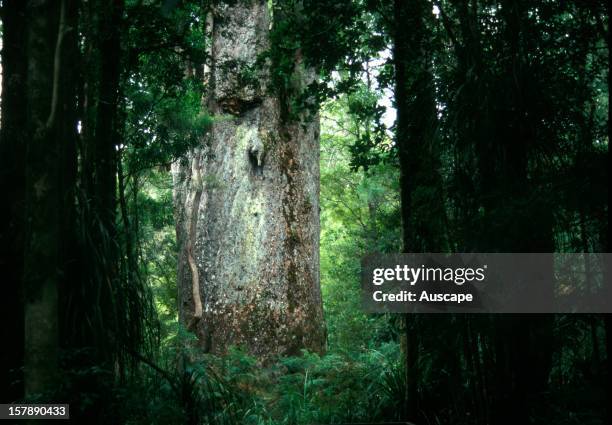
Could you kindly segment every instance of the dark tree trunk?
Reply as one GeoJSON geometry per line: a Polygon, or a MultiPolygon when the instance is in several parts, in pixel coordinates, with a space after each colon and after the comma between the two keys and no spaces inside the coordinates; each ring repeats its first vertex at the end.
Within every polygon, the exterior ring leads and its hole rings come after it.
{"type": "MultiPolygon", "coordinates": [[[[427,52],[430,35],[427,19],[431,16],[431,4],[423,0],[408,1],[394,0],[394,44],[393,57],[395,69],[396,140],[400,163],[400,190],[403,248],[403,252],[441,252],[444,248],[442,226],[444,213],[441,178],[438,172],[439,160],[435,132],[437,122],[431,62],[431,58],[427,52]]],[[[414,421],[418,419],[418,370],[419,340],[415,317],[405,316],[405,338],[402,344],[406,362],[406,382],[405,419],[414,421]]]]}
{"type": "Polygon", "coordinates": [[[65,5],[64,32],[60,50],[59,63],[60,74],[57,81],[59,85],[58,98],[57,136],[60,140],[60,155],[62,162],[60,172],[60,183],[62,187],[61,214],[63,274],[59,289],[60,329],[60,339],[62,348],[70,348],[74,331],[74,323],[70,321],[67,312],[71,303],[72,295],[82,290],[82,283],[79,272],[79,251],[78,236],[75,227],[77,220],[76,202],[77,168],[77,149],[78,141],[77,124],[78,120],[77,109],[77,90],[79,54],[78,49],[78,18],[79,0],[67,0],[65,5]]]}
{"type": "MultiPolygon", "coordinates": [[[[122,289],[119,281],[120,263],[121,259],[117,240],[116,219],[117,165],[118,155],[115,147],[120,144],[118,122],[119,91],[122,66],[121,43],[123,0],[95,0],[85,3],[81,11],[81,27],[79,31],[85,52],[81,55],[75,51],[71,54],[79,58],[74,62],[79,65],[67,70],[66,78],[71,78],[73,83],[68,93],[74,103],[78,97],[78,115],[72,110],[72,116],[77,117],[81,124],[81,134],[71,136],[80,140],[79,165],[78,221],[80,234],[74,245],[79,249],[77,262],[78,270],[73,271],[78,278],[65,288],[66,321],[73,324],[63,339],[70,346],[84,352],[83,348],[91,349],[95,347],[95,351],[75,360],[75,366],[83,367],[94,362],[108,366],[120,355],[119,341],[127,330],[121,312],[127,296],[116,296],[122,289]]],[[[77,40],[71,38],[73,46],[77,40]]]]}
{"type": "Polygon", "coordinates": [[[61,51],[66,29],[67,0],[59,1],[28,2],[28,25],[26,51],[28,58],[27,93],[27,127],[29,131],[26,153],[26,205],[25,209],[26,225],[24,253],[25,321],[25,344],[24,379],[26,396],[44,393],[57,383],[58,373],[59,329],[58,290],[64,275],[64,267],[62,255],[64,236],[62,232],[62,208],[66,189],[63,184],[64,149],[61,128],[62,107],[60,99],[61,51]]]}
{"type": "MultiPolygon", "coordinates": [[[[552,230],[552,208],[543,202],[533,201],[535,188],[529,177],[528,169],[530,150],[535,146],[538,112],[532,110],[532,99],[535,94],[530,86],[530,67],[534,65],[527,60],[524,31],[527,25],[527,10],[522,2],[514,1],[505,4],[500,15],[504,21],[503,34],[507,48],[507,58],[503,59],[499,84],[501,97],[499,113],[495,120],[498,124],[497,137],[490,141],[500,146],[489,146],[490,151],[497,153],[486,166],[481,160],[482,167],[488,167],[491,180],[488,193],[484,193],[484,198],[490,200],[485,209],[486,218],[484,224],[487,234],[485,251],[551,253],[554,249],[552,230]],[[503,232],[489,231],[496,228],[503,232]]],[[[503,424],[526,423],[530,416],[530,399],[541,394],[546,389],[552,360],[552,315],[510,315],[496,318],[496,329],[498,344],[498,354],[503,361],[498,362],[498,393],[494,422],[503,424]]],[[[542,283],[538,289],[542,297],[552,300],[552,279],[542,283]]],[[[552,258],[547,265],[552,278],[552,258]]]]}
{"type": "Polygon", "coordinates": [[[2,89],[0,143],[0,192],[5,200],[0,212],[0,266],[3,276],[3,292],[0,303],[0,321],[6,325],[1,326],[0,340],[5,348],[0,351],[0,402],[5,403],[16,401],[23,396],[22,375],[24,339],[23,304],[23,269],[25,181],[25,159],[27,124],[26,99],[27,58],[25,48],[27,22],[26,15],[26,1],[3,1],[2,8],[2,89]]]}
{"type": "Polygon", "coordinates": [[[119,142],[116,137],[118,129],[116,127],[118,115],[119,89],[119,84],[121,69],[121,45],[120,32],[122,25],[123,0],[102,0],[99,7],[100,23],[97,36],[100,40],[99,51],[100,67],[99,88],[93,147],[95,153],[94,174],[95,178],[94,183],[93,196],[99,209],[101,220],[107,230],[114,236],[116,208],[116,164],[117,158],[116,147],[119,142]]]}

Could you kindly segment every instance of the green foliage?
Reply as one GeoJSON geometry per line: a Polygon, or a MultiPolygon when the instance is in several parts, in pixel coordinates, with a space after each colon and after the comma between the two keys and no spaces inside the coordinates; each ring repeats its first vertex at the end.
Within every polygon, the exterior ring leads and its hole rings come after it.
{"type": "Polygon", "coordinates": [[[172,180],[167,172],[171,163],[181,157],[190,149],[202,141],[212,122],[212,117],[201,107],[205,88],[201,74],[209,41],[204,33],[205,11],[203,2],[183,2],[179,4],[166,4],[160,10],[159,5],[140,2],[128,2],[126,6],[126,28],[124,36],[125,62],[120,86],[121,100],[121,142],[118,146],[119,156],[119,199],[121,207],[121,226],[127,266],[131,274],[145,281],[153,294],[153,303],[161,323],[162,339],[172,338],[177,333],[176,266],[177,251],[172,206],[172,180]]]}
{"type": "Polygon", "coordinates": [[[326,104],[322,114],[321,165],[321,283],[328,330],[329,347],[333,350],[355,350],[372,348],[392,334],[385,318],[365,314],[360,307],[360,292],[359,274],[361,257],[370,252],[391,252],[398,248],[399,240],[399,202],[397,192],[397,169],[392,165],[381,163],[371,167],[368,172],[354,172],[351,164],[352,158],[350,151],[355,139],[363,132],[364,123],[350,114],[353,100],[350,96],[337,102],[326,104]]]}
{"type": "Polygon", "coordinates": [[[368,350],[356,355],[330,354],[322,357],[305,351],[302,356],[280,359],[278,363],[262,369],[255,360],[239,350],[232,350],[224,358],[213,358],[220,367],[219,372],[239,402],[235,406],[239,423],[248,424],[292,424],[335,423],[393,419],[396,411],[390,408],[398,404],[397,393],[393,390],[388,390],[390,378],[389,371],[396,370],[399,364],[397,344],[385,344],[380,347],[380,351],[368,350]]]}
{"type": "Polygon", "coordinates": [[[372,52],[381,50],[383,37],[370,31],[370,21],[364,14],[364,4],[360,1],[343,0],[331,2],[324,0],[274,0],[269,3],[274,20],[270,35],[271,47],[261,55],[260,64],[270,64],[271,87],[285,101],[284,114],[298,114],[303,111],[316,113],[320,105],[328,98],[353,91],[359,80],[363,64],[372,52]],[[314,71],[317,78],[311,78],[304,84],[302,67],[314,71]],[[345,74],[345,78],[338,80],[334,78],[334,74],[339,71],[345,74]]]}
{"type": "Polygon", "coordinates": [[[205,61],[208,39],[204,33],[205,14],[201,2],[186,2],[163,13],[157,5],[145,5],[141,1],[127,6],[128,26],[125,43],[129,47],[121,90],[125,98],[124,111],[125,124],[122,150],[126,171],[131,174],[159,165],[167,165],[181,156],[191,147],[198,143],[212,123],[212,118],[202,108],[203,93],[206,89],[201,78],[201,70],[205,61]]]}
{"type": "Polygon", "coordinates": [[[150,170],[141,177],[141,186],[134,206],[139,217],[138,229],[139,233],[141,274],[145,276],[153,294],[156,310],[162,326],[162,333],[161,337],[165,340],[176,335],[178,316],[178,306],[176,282],[177,260],[177,249],[172,200],[172,178],[166,171],[150,170]]]}

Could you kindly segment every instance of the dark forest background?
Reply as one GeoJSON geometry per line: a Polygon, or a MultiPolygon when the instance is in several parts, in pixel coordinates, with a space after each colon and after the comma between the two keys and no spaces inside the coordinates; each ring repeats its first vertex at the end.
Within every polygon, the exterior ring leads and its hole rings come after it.
{"type": "Polygon", "coordinates": [[[213,0],[47,0],[33,1],[1,0],[2,84],[0,143],[0,281],[0,374],[1,402],[67,402],[74,423],[177,424],[306,424],[408,421],[420,424],[610,424],[612,318],[600,315],[366,315],[359,307],[359,259],[368,252],[608,252],[609,13],[607,2],[568,0],[273,0],[267,3],[275,18],[270,33],[271,46],[261,61],[269,66],[270,90],[288,92],[294,71],[290,59],[299,51],[320,77],[303,92],[292,94],[294,108],[320,111],[321,122],[321,280],[328,338],[327,353],[285,357],[264,365],[237,346],[222,357],[198,353],[192,334],[177,321],[176,267],[177,255],[169,166],[195,144],[215,119],[201,104],[208,87],[201,72],[207,61],[206,17],[216,6],[213,0]]]}

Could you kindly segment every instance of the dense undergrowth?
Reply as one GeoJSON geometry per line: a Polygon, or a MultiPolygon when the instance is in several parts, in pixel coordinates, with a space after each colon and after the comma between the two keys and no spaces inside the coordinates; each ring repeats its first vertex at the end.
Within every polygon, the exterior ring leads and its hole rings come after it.
{"type": "Polygon", "coordinates": [[[257,360],[238,349],[231,349],[226,356],[201,355],[190,349],[192,335],[182,333],[179,344],[166,346],[155,363],[142,357],[132,376],[119,379],[103,367],[87,367],[72,370],[66,377],[62,386],[52,395],[41,395],[41,399],[56,398],[70,403],[72,418],[78,422],[135,424],[214,424],[219,425],[242,424],[252,425],[275,424],[322,424],[396,420],[400,417],[404,385],[398,345],[394,343],[383,344],[379,348],[356,353],[330,353],[323,356],[307,352],[299,356],[282,358],[264,368],[257,360]]]}
{"type": "MultiPolygon", "coordinates": [[[[40,399],[60,399],[71,404],[71,417],[79,423],[180,425],[187,424],[226,425],[300,425],[392,422],[401,420],[406,384],[399,344],[395,342],[382,343],[375,349],[333,351],[321,356],[304,351],[301,356],[286,357],[264,366],[240,349],[231,348],[226,356],[202,355],[195,346],[195,336],[180,329],[160,349],[155,361],[140,357],[132,375],[120,379],[106,368],[95,366],[72,370],[54,396],[44,395],[40,399]]],[[[603,387],[589,385],[588,368],[578,371],[581,365],[574,352],[571,358],[556,358],[551,378],[559,381],[572,375],[571,387],[553,385],[554,390],[543,394],[532,402],[534,423],[583,424],[599,424],[602,416],[603,387]]],[[[439,404],[448,407],[437,411],[437,415],[429,418],[428,424],[475,424],[470,412],[459,414],[453,407],[454,399],[458,399],[471,391],[468,380],[452,386],[447,366],[436,364],[436,357],[423,352],[418,366],[422,372],[419,387],[419,394],[428,394],[431,399],[450,396],[439,404]]]]}
{"type": "Polygon", "coordinates": [[[397,404],[401,399],[402,386],[397,344],[387,344],[379,350],[371,350],[352,356],[336,354],[321,356],[305,352],[303,356],[284,358],[269,367],[262,368],[255,359],[238,350],[233,350],[225,357],[206,356],[187,367],[184,375],[162,375],[155,370],[144,371],[141,379],[126,387],[119,394],[121,405],[133,406],[133,410],[124,412],[125,423],[170,424],[199,423],[222,424],[303,424],[356,422],[385,419],[397,419],[397,404]]]}

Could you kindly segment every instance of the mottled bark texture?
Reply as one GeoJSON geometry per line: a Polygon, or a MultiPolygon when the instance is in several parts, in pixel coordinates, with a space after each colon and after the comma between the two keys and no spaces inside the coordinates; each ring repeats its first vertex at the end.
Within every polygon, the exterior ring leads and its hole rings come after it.
{"type": "MultiPolygon", "coordinates": [[[[232,345],[241,346],[264,361],[278,355],[297,354],[303,348],[318,352],[324,351],[325,339],[319,277],[319,117],[288,119],[281,114],[281,105],[288,100],[272,94],[264,71],[255,64],[259,55],[269,47],[270,14],[266,1],[254,0],[216,5],[210,27],[212,39],[211,64],[207,79],[210,90],[206,100],[208,108],[216,117],[211,130],[203,136],[201,144],[173,167],[179,261],[178,277],[180,321],[198,335],[199,344],[205,352],[223,353],[232,345]]],[[[296,81],[304,83],[308,75],[296,54],[296,81]]]]}

